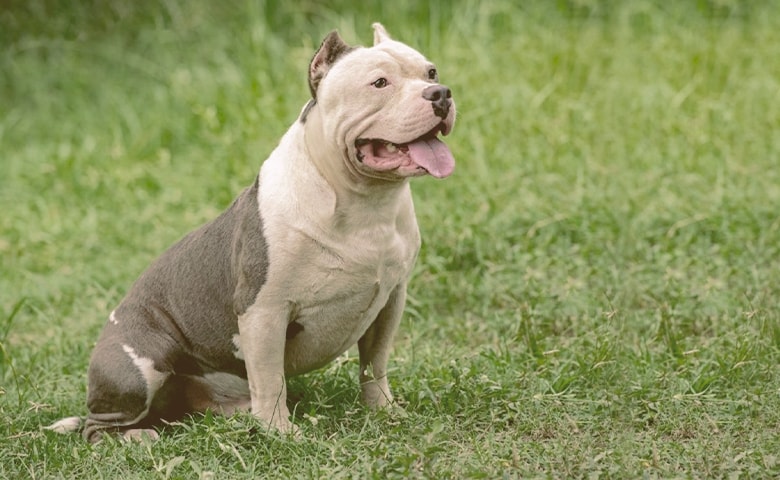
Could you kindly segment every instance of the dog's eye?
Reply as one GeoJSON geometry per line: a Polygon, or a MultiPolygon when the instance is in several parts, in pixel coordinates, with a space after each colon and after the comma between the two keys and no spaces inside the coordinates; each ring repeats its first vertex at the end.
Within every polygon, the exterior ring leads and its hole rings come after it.
{"type": "Polygon", "coordinates": [[[377,88],[382,88],[387,87],[388,83],[387,79],[381,77],[371,83],[373,86],[377,88]]]}
{"type": "Polygon", "coordinates": [[[438,81],[438,73],[436,69],[434,68],[432,68],[428,70],[428,77],[429,79],[434,81],[438,81]]]}

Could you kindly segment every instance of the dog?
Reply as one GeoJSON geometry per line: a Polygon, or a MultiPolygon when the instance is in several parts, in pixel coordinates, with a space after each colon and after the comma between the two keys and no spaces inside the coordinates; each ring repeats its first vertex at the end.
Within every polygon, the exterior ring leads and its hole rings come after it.
{"type": "Polygon", "coordinates": [[[219,217],[184,237],[149,266],[109,317],[91,355],[88,373],[87,418],[66,417],[47,428],[60,432],[82,429],[85,440],[95,442],[108,432],[129,438],[158,437],[156,425],[207,410],[227,415],[247,409],[264,427],[284,433],[296,433],[286,402],[286,378],[325,366],[357,342],[359,352],[361,399],[369,408],[382,408],[394,401],[386,378],[390,349],[404,309],[407,284],[421,244],[408,179],[427,174],[443,179],[454,171],[454,156],[440,138],[452,132],[456,112],[450,89],[440,83],[435,66],[418,51],[391,38],[383,26],[375,22],[373,47],[350,47],[335,31],[326,36],[310,63],[308,76],[311,98],[261,168],[255,180],[219,217]]]}

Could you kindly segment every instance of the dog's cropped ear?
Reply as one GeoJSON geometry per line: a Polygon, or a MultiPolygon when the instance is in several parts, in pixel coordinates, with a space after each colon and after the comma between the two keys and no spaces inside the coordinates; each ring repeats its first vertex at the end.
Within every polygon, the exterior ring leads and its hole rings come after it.
{"type": "Polygon", "coordinates": [[[374,31],[374,46],[381,42],[387,40],[391,39],[385,28],[380,23],[376,22],[372,24],[374,31]]]}
{"type": "Polygon", "coordinates": [[[312,96],[316,100],[316,94],[319,83],[337,59],[355,48],[346,44],[339,35],[337,31],[332,31],[326,36],[318,50],[311,61],[309,69],[309,85],[312,96]]]}

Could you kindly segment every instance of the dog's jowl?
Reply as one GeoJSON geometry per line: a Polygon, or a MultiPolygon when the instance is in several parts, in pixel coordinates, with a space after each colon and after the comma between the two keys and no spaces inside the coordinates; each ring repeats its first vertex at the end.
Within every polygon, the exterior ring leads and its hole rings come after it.
{"type": "MultiPolygon", "coordinates": [[[[192,412],[249,410],[265,426],[285,432],[294,431],[286,401],[285,378],[322,367],[356,343],[359,351],[362,400],[373,409],[393,402],[386,375],[390,347],[404,308],[407,283],[421,243],[408,179],[427,174],[443,179],[455,169],[452,154],[439,137],[452,131],[456,110],[450,89],[440,83],[436,67],[415,49],[391,39],[383,27],[375,23],[373,48],[347,46],[335,31],[327,36],[311,61],[308,78],[312,97],[262,167],[255,181],[219,217],[178,241],[143,273],[110,316],[93,352],[89,368],[88,415],[82,428],[85,438],[93,442],[109,431],[133,438],[145,433],[156,438],[155,426],[162,420],[173,420],[192,412]]],[[[76,417],[61,420],[50,428],[60,431],[77,429],[80,423],[76,417]]]]}

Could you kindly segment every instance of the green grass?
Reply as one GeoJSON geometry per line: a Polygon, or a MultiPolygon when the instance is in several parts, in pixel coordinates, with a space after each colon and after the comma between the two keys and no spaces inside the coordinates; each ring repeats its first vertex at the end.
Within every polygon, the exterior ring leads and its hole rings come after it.
{"type": "Polygon", "coordinates": [[[768,1],[512,1],[371,2],[159,2],[11,0],[0,7],[0,478],[191,478],[314,477],[394,478],[533,477],[777,477],[780,473],[780,60],[780,4],[768,1]],[[372,20],[434,59],[458,103],[459,120],[448,142],[458,161],[455,175],[447,180],[421,179],[413,187],[424,242],[391,364],[391,383],[406,413],[371,413],[359,406],[356,355],[290,382],[291,407],[304,438],[294,442],[259,433],[248,416],[194,418],[167,430],[157,444],[85,444],[77,435],[61,436],[39,429],[63,415],[85,414],[86,368],[91,348],[107,316],[145,266],[180,236],[217,215],[246,184],[307,100],[306,67],[321,37],[336,27],[350,43],[370,43],[372,20]]]}

